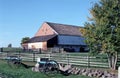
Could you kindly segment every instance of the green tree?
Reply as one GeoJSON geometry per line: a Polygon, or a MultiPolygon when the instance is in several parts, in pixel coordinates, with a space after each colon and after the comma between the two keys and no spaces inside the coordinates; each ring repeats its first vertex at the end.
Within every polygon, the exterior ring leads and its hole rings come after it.
{"type": "Polygon", "coordinates": [[[11,48],[12,46],[11,42],[9,45],[8,43],[8,47],[11,48]]]}
{"type": "Polygon", "coordinates": [[[118,52],[120,52],[120,0],[100,0],[99,2],[94,4],[94,5],[91,9],[90,11],[91,15],[91,17],[89,17],[89,21],[91,22],[86,22],[85,25],[85,29],[81,29],[83,32],[84,30],[83,35],[84,35],[86,39],[86,43],[87,43],[90,49],[90,51],[92,54],[105,53],[107,54],[108,58],[109,66],[111,69],[115,69],[116,67],[118,52]]]}
{"type": "Polygon", "coordinates": [[[24,37],[23,39],[22,37],[21,44],[26,43],[28,42],[30,38],[28,37],[24,37]]]}

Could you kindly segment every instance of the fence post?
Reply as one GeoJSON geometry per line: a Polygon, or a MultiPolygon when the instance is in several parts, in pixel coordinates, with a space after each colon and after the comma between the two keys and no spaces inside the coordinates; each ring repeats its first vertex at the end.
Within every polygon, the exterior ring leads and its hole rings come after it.
{"type": "Polygon", "coordinates": [[[40,47],[39,52],[41,55],[41,49],[40,47]]]}
{"type": "Polygon", "coordinates": [[[59,53],[61,53],[60,46],[59,48],[59,53]]]}
{"type": "Polygon", "coordinates": [[[19,59],[20,57],[20,50],[19,52],[19,59]]]}
{"type": "Polygon", "coordinates": [[[120,78],[120,67],[118,67],[118,78],[120,78]]]}
{"type": "Polygon", "coordinates": [[[69,64],[69,54],[67,54],[68,66],[69,64]]]}
{"type": "Polygon", "coordinates": [[[49,60],[51,60],[51,52],[49,55],[49,60]]]}
{"type": "Polygon", "coordinates": [[[7,52],[7,58],[8,56],[8,50],[7,52]]]}
{"type": "Polygon", "coordinates": [[[3,48],[0,48],[0,52],[3,52],[3,48]]]}
{"type": "Polygon", "coordinates": [[[33,62],[35,62],[35,52],[33,52],[33,62]]]}
{"type": "Polygon", "coordinates": [[[19,59],[19,60],[18,60],[21,65],[22,60],[20,60],[20,51],[19,52],[19,57],[18,55],[19,59]]]}
{"type": "Polygon", "coordinates": [[[89,53],[87,57],[88,59],[88,67],[90,67],[90,58],[89,53]]]}

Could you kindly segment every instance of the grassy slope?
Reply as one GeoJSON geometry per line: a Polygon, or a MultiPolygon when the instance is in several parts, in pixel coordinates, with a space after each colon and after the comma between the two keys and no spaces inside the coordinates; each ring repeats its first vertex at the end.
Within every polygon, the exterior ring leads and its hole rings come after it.
{"type": "Polygon", "coordinates": [[[30,67],[30,69],[26,69],[21,67],[22,68],[10,68],[6,62],[1,60],[0,61],[0,77],[2,72],[2,77],[4,74],[4,78],[91,78],[89,77],[88,77],[77,75],[64,76],[60,74],[56,74],[51,76],[49,75],[45,75],[44,73],[36,72],[32,72],[30,67]]]}

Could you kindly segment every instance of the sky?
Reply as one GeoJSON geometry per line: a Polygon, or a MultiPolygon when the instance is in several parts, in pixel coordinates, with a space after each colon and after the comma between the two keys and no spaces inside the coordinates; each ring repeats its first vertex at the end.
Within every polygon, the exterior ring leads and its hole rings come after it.
{"type": "Polygon", "coordinates": [[[20,44],[23,37],[33,37],[38,30],[44,22],[51,22],[65,24],[81,26],[84,26],[84,23],[88,21],[87,18],[88,17],[90,17],[90,11],[89,13],[90,7],[91,9],[94,4],[100,0],[0,0],[0,47],[6,47],[9,45],[7,44],[12,44],[13,47],[18,47],[22,46],[20,44]]]}

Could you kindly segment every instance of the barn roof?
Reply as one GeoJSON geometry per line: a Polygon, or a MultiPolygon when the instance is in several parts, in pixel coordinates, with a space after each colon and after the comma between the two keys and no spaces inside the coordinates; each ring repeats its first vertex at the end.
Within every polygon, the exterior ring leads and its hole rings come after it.
{"type": "Polygon", "coordinates": [[[55,35],[51,35],[41,36],[32,37],[29,41],[29,43],[38,42],[42,42],[47,41],[55,37],[57,35],[53,34],[55,35]]]}
{"type": "Polygon", "coordinates": [[[40,42],[47,41],[53,38],[57,35],[65,35],[78,36],[82,36],[81,31],[80,33],[80,28],[83,28],[79,26],[70,25],[64,24],[54,23],[48,22],[44,22],[46,23],[54,30],[59,34],[48,35],[42,36],[36,36],[32,37],[29,41],[29,43],[40,42]]]}
{"type": "Polygon", "coordinates": [[[46,22],[50,27],[51,25],[51,29],[52,28],[60,35],[69,35],[78,36],[82,36],[81,31],[80,33],[80,28],[81,28],[83,27],[71,25],[63,24],[56,23],[46,22]]]}

